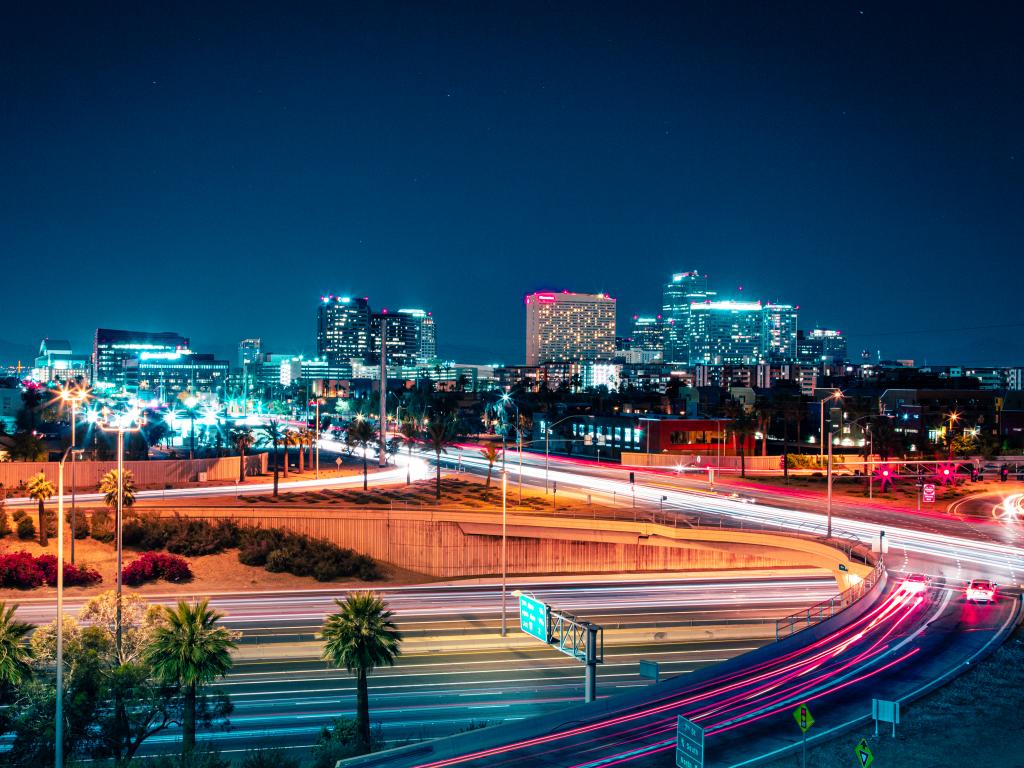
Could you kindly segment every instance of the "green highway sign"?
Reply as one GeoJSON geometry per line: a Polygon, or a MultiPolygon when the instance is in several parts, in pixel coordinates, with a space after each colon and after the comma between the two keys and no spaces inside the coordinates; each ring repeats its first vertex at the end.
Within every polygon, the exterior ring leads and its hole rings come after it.
{"type": "Polygon", "coordinates": [[[801,704],[793,713],[794,718],[804,735],[809,730],[814,723],[814,719],[811,714],[809,709],[806,704],[801,704]]]}
{"type": "Polygon", "coordinates": [[[519,597],[520,623],[521,630],[545,643],[549,643],[549,607],[546,603],[521,593],[519,597]]]}
{"type": "Polygon", "coordinates": [[[858,765],[862,768],[867,768],[873,763],[874,757],[866,739],[862,739],[855,748],[855,754],[858,759],[858,765]]]}
{"type": "Polygon", "coordinates": [[[704,746],[705,736],[703,728],[682,716],[678,716],[677,723],[676,754],[676,768],[704,768],[704,746]]]}

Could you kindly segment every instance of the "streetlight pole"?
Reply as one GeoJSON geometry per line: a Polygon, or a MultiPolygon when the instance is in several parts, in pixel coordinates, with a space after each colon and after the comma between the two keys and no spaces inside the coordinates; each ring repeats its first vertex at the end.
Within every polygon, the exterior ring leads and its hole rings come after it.
{"type": "Polygon", "coordinates": [[[314,431],[315,473],[315,477],[318,481],[320,477],[320,468],[319,464],[320,450],[320,400],[319,395],[316,400],[316,419],[314,431]]]}
{"type": "Polygon", "coordinates": [[[507,575],[507,474],[503,469],[502,474],[502,569],[501,596],[501,636],[505,637],[507,632],[506,617],[507,575]]]}
{"type": "Polygon", "coordinates": [[[122,567],[123,545],[122,533],[124,490],[124,436],[126,432],[136,432],[140,430],[143,422],[139,419],[137,413],[131,412],[117,415],[116,425],[111,427],[100,426],[106,431],[115,431],[117,435],[117,490],[115,527],[116,531],[116,587],[115,650],[117,658],[121,660],[122,638],[122,567]],[[134,427],[130,426],[133,421],[137,422],[134,427]]]}
{"type": "MultiPolygon", "coordinates": [[[[77,413],[78,405],[88,397],[88,390],[80,387],[70,390],[64,386],[60,394],[62,400],[69,404],[71,411],[71,443],[72,455],[71,506],[71,542],[70,557],[71,563],[75,564],[75,540],[74,535],[76,519],[76,480],[77,454],[75,449],[77,442],[76,428],[77,424],[77,413]]],[[[59,524],[63,525],[63,516],[59,524]]]]}
{"type": "Polygon", "coordinates": [[[63,601],[64,579],[64,466],[69,453],[71,454],[73,467],[75,454],[74,443],[61,456],[58,468],[58,522],[57,529],[58,533],[57,579],[56,659],[56,701],[55,724],[55,768],[63,768],[63,601]]]}
{"type": "Polygon", "coordinates": [[[819,401],[820,405],[820,425],[819,438],[821,443],[820,448],[820,462],[824,457],[824,447],[823,443],[825,439],[824,428],[824,417],[826,404],[829,400],[842,398],[841,390],[835,388],[831,394],[819,401]]]}
{"type": "Polygon", "coordinates": [[[831,426],[830,426],[828,445],[827,482],[827,538],[831,539],[832,533],[832,490],[833,478],[832,474],[833,464],[833,452],[831,426]]]}

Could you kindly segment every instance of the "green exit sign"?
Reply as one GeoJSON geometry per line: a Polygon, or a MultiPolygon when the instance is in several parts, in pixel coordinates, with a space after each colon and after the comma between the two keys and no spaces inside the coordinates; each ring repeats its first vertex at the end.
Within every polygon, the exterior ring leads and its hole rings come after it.
{"type": "Polygon", "coordinates": [[[543,602],[527,595],[519,595],[520,622],[521,630],[545,643],[549,642],[548,628],[549,624],[549,606],[543,602]]]}

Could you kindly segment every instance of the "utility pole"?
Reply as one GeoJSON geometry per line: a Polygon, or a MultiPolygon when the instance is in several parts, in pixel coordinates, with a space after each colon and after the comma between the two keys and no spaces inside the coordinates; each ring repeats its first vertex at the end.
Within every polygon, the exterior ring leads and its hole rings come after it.
{"type": "Polygon", "coordinates": [[[379,467],[386,467],[386,435],[387,431],[386,410],[386,397],[387,375],[386,371],[387,317],[382,315],[381,322],[380,380],[379,417],[379,467]]]}

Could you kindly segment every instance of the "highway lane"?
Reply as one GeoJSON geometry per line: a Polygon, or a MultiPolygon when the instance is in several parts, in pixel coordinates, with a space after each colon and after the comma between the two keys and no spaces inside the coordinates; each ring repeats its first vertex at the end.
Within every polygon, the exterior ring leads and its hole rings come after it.
{"type": "MultiPolygon", "coordinates": [[[[371,686],[374,717],[390,742],[448,734],[487,721],[517,719],[556,710],[583,697],[582,669],[575,661],[519,633],[515,601],[509,600],[509,643],[500,639],[500,590],[496,584],[458,584],[382,586],[379,590],[393,609],[409,649],[395,668],[376,671],[371,686]]],[[[776,619],[833,595],[836,586],[830,577],[815,572],[778,576],[765,572],[759,576],[733,572],[716,579],[708,576],[670,576],[614,579],[607,576],[572,579],[512,580],[509,587],[527,589],[551,603],[608,626],[650,628],[656,624],[658,633],[697,625],[690,639],[653,642],[653,629],[642,638],[608,632],[607,659],[601,671],[601,693],[607,695],[647,683],[639,678],[638,663],[641,658],[660,660],[669,674],[684,673],[756,648],[764,640],[706,639],[707,626],[733,624],[742,635],[752,628],[761,634],[770,633],[776,619]]],[[[258,745],[284,745],[298,749],[314,744],[321,728],[340,716],[352,716],[354,705],[354,681],[346,672],[333,669],[319,659],[320,646],[312,636],[344,590],[316,590],[212,595],[211,604],[225,615],[223,623],[242,633],[242,643],[233,671],[217,685],[231,694],[236,708],[230,731],[204,734],[225,748],[242,750],[258,745]]],[[[26,600],[19,608],[19,618],[40,623],[54,618],[53,600],[26,600]]],[[[179,736],[175,729],[153,740],[146,754],[158,753],[179,736]]],[[[82,600],[67,600],[67,612],[75,611],[82,600]]],[[[167,596],[153,602],[170,603],[174,598],[167,596]]]]}
{"type": "Polygon", "coordinates": [[[865,712],[865,699],[877,691],[896,698],[913,694],[971,658],[991,643],[1015,616],[1016,602],[1007,599],[988,607],[964,606],[961,593],[940,582],[922,592],[898,586],[855,622],[817,639],[798,635],[786,643],[663,683],[657,688],[631,692],[602,704],[571,708],[545,718],[524,721],[515,729],[495,729],[462,739],[418,745],[390,755],[379,755],[372,765],[393,768],[448,768],[452,766],[560,766],[566,768],[599,768],[612,765],[671,766],[677,715],[684,715],[707,729],[707,766],[741,765],[759,754],[792,747],[796,742],[795,728],[785,720],[799,703],[809,702],[822,734],[865,712]]]}

